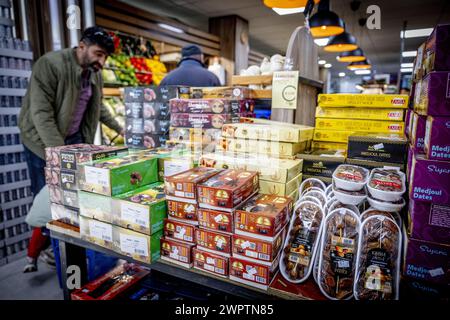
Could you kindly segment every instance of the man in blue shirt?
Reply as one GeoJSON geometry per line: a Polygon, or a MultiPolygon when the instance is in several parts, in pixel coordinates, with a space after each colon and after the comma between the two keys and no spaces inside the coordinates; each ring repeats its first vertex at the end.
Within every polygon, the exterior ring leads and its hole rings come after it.
{"type": "Polygon", "coordinates": [[[160,84],[161,86],[172,85],[199,87],[207,87],[220,86],[220,82],[216,75],[206,69],[206,67],[203,62],[203,55],[201,50],[198,46],[192,45],[182,48],[182,58],[176,69],[172,71],[164,78],[160,84]]]}

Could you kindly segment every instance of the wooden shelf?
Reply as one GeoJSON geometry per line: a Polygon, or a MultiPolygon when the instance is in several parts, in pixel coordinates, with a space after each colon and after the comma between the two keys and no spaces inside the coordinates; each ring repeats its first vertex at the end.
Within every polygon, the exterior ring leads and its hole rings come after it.
{"type": "Polygon", "coordinates": [[[271,99],[272,97],[272,90],[266,90],[260,89],[262,90],[251,90],[251,91],[250,95],[252,99],[271,99]]]}
{"type": "Polygon", "coordinates": [[[259,85],[257,84],[264,85],[268,85],[272,84],[272,80],[273,76],[271,75],[248,76],[239,76],[237,75],[232,77],[232,85],[249,85],[254,84],[259,85]]]}

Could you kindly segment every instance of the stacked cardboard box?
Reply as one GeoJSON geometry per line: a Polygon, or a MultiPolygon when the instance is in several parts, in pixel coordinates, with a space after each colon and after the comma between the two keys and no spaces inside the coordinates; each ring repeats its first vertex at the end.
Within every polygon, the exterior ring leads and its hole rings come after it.
{"type": "Polygon", "coordinates": [[[191,89],[190,99],[173,99],[170,103],[171,118],[170,139],[169,144],[181,145],[190,150],[200,153],[203,151],[213,152],[220,138],[222,126],[226,123],[232,123],[239,122],[239,117],[253,117],[254,101],[249,99],[250,93],[247,88],[235,87],[221,87],[207,88],[197,87],[191,89]]]}
{"type": "Polygon", "coordinates": [[[150,148],[159,147],[165,144],[169,136],[170,116],[169,100],[174,98],[185,97],[189,97],[189,87],[165,86],[158,87],[152,86],[150,87],[131,87],[125,88],[125,99],[126,127],[125,137],[126,145],[133,148],[150,148]]]}
{"type": "Polygon", "coordinates": [[[421,281],[422,286],[436,286],[440,288],[448,288],[450,281],[450,274],[448,266],[450,251],[450,148],[450,99],[448,93],[448,82],[450,78],[450,60],[449,41],[450,25],[438,25],[424,44],[420,46],[413,70],[414,90],[414,100],[409,129],[411,143],[408,154],[409,206],[409,218],[408,239],[404,273],[407,277],[421,281]]]}
{"type": "Polygon", "coordinates": [[[142,152],[95,161],[91,164],[80,165],[77,177],[79,189],[80,207],[80,230],[81,238],[85,240],[115,251],[121,254],[146,263],[150,263],[158,259],[160,254],[160,238],[162,234],[163,220],[166,216],[166,202],[162,184],[158,182],[158,159],[154,154],[142,152]]]}
{"type": "Polygon", "coordinates": [[[193,266],[193,250],[196,244],[196,238],[199,222],[198,218],[199,212],[199,208],[197,192],[197,186],[204,181],[218,174],[220,170],[208,168],[196,167],[170,176],[166,176],[165,181],[165,190],[168,208],[168,218],[164,224],[164,236],[161,240],[161,259],[169,261],[183,266],[189,268],[193,266]]]}
{"type": "Polygon", "coordinates": [[[46,148],[45,152],[46,160],[45,176],[49,191],[51,205],[50,206],[52,219],[58,221],[79,227],[79,205],[78,192],[77,173],[82,164],[91,163],[96,160],[120,154],[128,154],[127,147],[116,147],[98,146],[86,144],[77,144],[64,146],[46,148]]]}

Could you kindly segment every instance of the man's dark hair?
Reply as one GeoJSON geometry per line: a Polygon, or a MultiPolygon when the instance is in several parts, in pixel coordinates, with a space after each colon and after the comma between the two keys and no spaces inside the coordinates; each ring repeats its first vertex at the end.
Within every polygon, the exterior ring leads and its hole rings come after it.
{"type": "Polygon", "coordinates": [[[97,45],[106,51],[109,56],[115,51],[114,44],[112,37],[103,29],[96,26],[85,29],[80,40],[84,42],[87,46],[93,45],[97,45]]]}

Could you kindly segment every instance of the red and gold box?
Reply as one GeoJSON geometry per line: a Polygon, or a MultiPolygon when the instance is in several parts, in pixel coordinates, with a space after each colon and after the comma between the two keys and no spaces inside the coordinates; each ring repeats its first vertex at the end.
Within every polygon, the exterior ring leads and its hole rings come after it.
{"type": "Polygon", "coordinates": [[[87,284],[72,293],[71,296],[72,300],[111,300],[119,297],[126,291],[150,273],[150,272],[134,264],[125,263],[87,284]]]}
{"type": "Polygon", "coordinates": [[[198,208],[198,217],[199,227],[203,228],[220,231],[226,233],[233,233],[233,214],[228,212],[205,209],[198,208]]]}
{"type": "Polygon", "coordinates": [[[176,220],[170,219],[164,219],[164,235],[166,238],[175,240],[179,241],[183,241],[195,244],[195,232],[196,228],[194,225],[180,222],[176,220]]]}
{"type": "Polygon", "coordinates": [[[199,249],[217,254],[227,257],[230,257],[231,253],[231,235],[204,229],[196,229],[196,242],[199,249]]]}
{"type": "Polygon", "coordinates": [[[167,200],[167,204],[168,212],[169,219],[176,218],[174,219],[179,219],[186,222],[191,224],[198,225],[198,207],[196,204],[184,202],[179,201],[167,200]]]}
{"type": "Polygon", "coordinates": [[[216,254],[206,251],[195,248],[193,250],[194,268],[199,270],[208,272],[213,274],[219,276],[226,278],[228,277],[229,269],[229,258],[216,254]]]}
{"type": "Polygon", "coordinates": [[[232,253],[234,257],[239,258],[246,258],[252,261],[262,263],[270,266],[277,257],[284,242],[286,234],[286,228],[284,228],[276,235],[272,241],[267,241],[251,237],[235,234],[232,237],[232,253]]]}
{"type": "Polygon", "coordinates": [[[230,266],[229,277],[232,280],[248,285],[259,288],[266,291],[268,287],[273,279],[276,275],[278,270],[278,262],[280,255],[279,255],[272,265],[268,266],[260,263],[256,263],[246,259],[231,257],[229,262],[230,266]]]}
{"type": "Polygon", "coordinates": [[[241,203],[258,190],[259,184],[258,172],[229,169],[223,171],[207,180],[199,184],[197,188],[198,192],[198,199],[199,207],[209,209],[213,209],[232,212],[233,208],[241,203]]]}
{"type": "Polygon", "coordinates": [[[258,194],[247,201],[235,211],[234,226],[235,224],[235,233],[237,234],[254,237],[268,241],[274,240],[277,234],[284,228],[288,221],[292,210],[292,206],[293,202],[291,198],[275,195],[266,195],[258,194]]]}
{"type": "Polygon", "coordinates": [[[195,245],[186,242],[178,241],[163,237],[161,240],[161,259],[187,268],[191,268],[193,265],[192,254],[192,250],[195,245]]]}
{"type": "Polygon", "coordinates": [[[189,202],[196,203],[197,195],[196,188],[197,184],[202,182],[221,172],[221,170],[209,168],[201,167],[196,167],[180,173],[171,176],[165,177],[165,188],[166,198],[170,200],[176,200],[189,202]]]}

